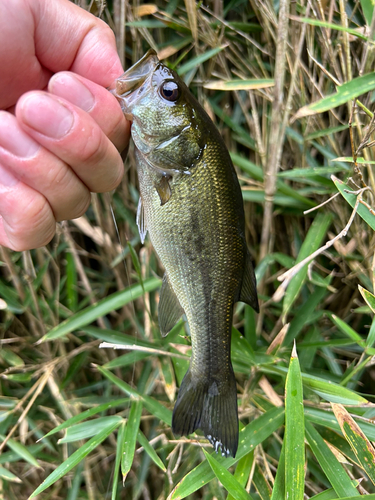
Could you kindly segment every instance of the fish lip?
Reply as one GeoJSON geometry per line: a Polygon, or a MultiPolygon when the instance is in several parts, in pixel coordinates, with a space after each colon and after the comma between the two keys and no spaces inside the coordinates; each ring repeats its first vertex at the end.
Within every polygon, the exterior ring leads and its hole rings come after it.
{"type": "Polygon", "coordinates": [[[108,89],[117,99],[120,103],[123,109],[124,113],[128,114],[127,118],[130,119],[130,113],[126,113],[129,101],[133,100],[131,95],[133,91],[140,87],[155,69],[159,62],[156,52],[151,48],[139,61],[132,66],[124,73],[114,81],[108,89]],[[124,102],[126,98],[127,103],[124,102]]]}

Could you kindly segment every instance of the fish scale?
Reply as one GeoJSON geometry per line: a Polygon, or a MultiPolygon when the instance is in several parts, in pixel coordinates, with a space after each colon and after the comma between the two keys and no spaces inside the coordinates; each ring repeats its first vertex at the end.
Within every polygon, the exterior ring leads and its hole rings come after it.
{"type": "Polygon", "coordinates": [[[115,94],[119,100],[127,117],[132,120],[132,131],[140,189],[139,225],[142,241],[146,230],[165,270],[159,304],[159,322],[162,334],[166,335],[184,312],[189,324],[192,346],[190,366],[181,384],[172,419],[172,430],[177,434],[189,434],[201,428],[217,452],[219,448],[224,456],[235,456],[238,444],[237,391],[230,355],[231,330],[234,305],[239,299],[258,309],[254,271],[244,237],[244,215],[241,191],[229,154],[221,137],[211,120],[176,73],[159,62],[154,52],[150,51],[117,81],[115,94]]]}

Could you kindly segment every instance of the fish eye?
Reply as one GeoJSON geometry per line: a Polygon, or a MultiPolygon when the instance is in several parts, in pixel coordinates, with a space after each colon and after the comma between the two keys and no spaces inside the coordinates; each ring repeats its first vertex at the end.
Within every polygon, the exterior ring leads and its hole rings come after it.
{"type": "Polygon", "coordinates": [[[163,82],[159,89],[159,92],[162,98],[170,102],[176,102],[180,96],[180,90],[177,83],[173,81],[165,81],[167,82],[163,82]]]}

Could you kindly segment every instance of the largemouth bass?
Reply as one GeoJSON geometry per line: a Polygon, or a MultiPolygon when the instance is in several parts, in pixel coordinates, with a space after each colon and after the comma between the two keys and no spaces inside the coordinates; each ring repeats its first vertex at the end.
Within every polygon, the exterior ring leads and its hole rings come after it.
{"type": "Polygon", "coordinates": [[[158,309],[159,324],[163,337],[168,333],[185,312],[189,325],[192,345],[190,366],[181,384],[173,413],[172,429],[175,434],[188,435],[197,429],[202,430],[217,452],[220,447],[223,456],[235,456],[238,445],[238,420],[236,383],[230,357],[233,308],[236,301],[243,301],[259,311],[254,271],[244,235],[244,214],[241,190],[227,149],[213,122],[177,74],[159,61],[155,52],[150,50],[142,59],[116,80],[114,93],[120,102],[126,117],[132,121],[131,134],[134,142],[140,192],[137,220],[142,243],[148,231],[153,245],[165,269],[158,309]]]}

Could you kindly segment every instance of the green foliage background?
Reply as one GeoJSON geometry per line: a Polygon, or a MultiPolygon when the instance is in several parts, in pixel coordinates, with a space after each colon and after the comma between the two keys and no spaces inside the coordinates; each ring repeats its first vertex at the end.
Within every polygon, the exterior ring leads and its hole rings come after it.
{"type": "Polygon", "coordinates": [[[215,0],[205,3],[177,0],[146,5],[115,0],[106,6],[95,2],[83,6],[108,22],[115,32],[125,68],[137,60],[152,46],[169,66],[177,69],[220,129],[238,172],[245,202],[247,238],[255,263],[262,309],[258,316],[248,307],[238,303],[234,319],[232,357],[237,380],[241,434],[236,459],[217,456],[201,434],[176,439],[170,431],[171,414],[177,390],[188,364],[190,341],[181,321],[164,340],[159,335],[156,314],[161,268],[148,240],[142,248],[135,223],[138,190],[134,160],[130,147],[124,181],[113,196],[94,195],[91,208],[83,218],[61,224],[54,240],[45,248],[17,254],[1,248],[0,287],[1,326],[0,351],[0,492],[6,500],[41,499],[202,499],[321,500],[362,496],[375,499],[375,480],[373,363],[375,334],[374,259],[374,165],[373,140],[375,21],[373,1],[305,1],[215,0]],[[281,288],[279,277],[337,235],[341,235],[291,277],[288,287],[281,288]],[[126,345],[128,350],[99,349],[100,341],[126,345]],[[112,206],[119,229],[121,246],[111,217],[112,206]],[[353,132],[353,150],[350,141],[349,121],[353,132]],[[303,213],[332,198],[315,211],[303,213]]]}

